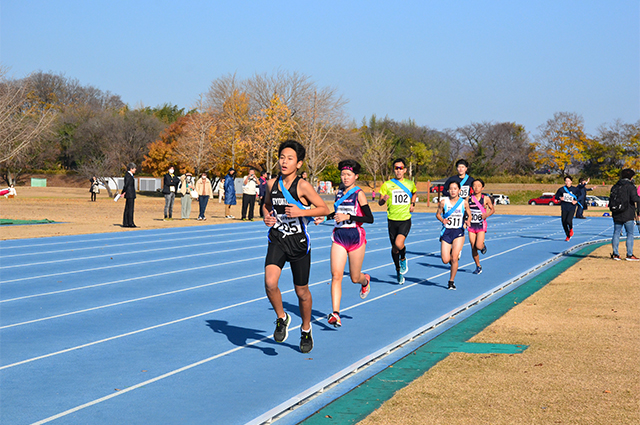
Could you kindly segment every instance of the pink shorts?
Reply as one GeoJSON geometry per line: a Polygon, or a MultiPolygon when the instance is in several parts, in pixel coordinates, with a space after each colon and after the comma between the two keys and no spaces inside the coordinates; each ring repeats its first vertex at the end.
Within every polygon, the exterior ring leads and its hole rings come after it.
{"type": "Polygon", "coordinates": [[[332,241],[337,244],[343,247],[348,252],[354,251],[359,248],[366,243],[366,236],[365,232],[363,228],[359,226],[352,228],[338,228],[334,229],[332,236],[332,241]]]}
{"type": "Polygon", "coordinates": [[[467,230],[471,233],[475,233],[486,232],[487,228],[487,223],[484,219],[482,223],[471,223],[467,230]]]}

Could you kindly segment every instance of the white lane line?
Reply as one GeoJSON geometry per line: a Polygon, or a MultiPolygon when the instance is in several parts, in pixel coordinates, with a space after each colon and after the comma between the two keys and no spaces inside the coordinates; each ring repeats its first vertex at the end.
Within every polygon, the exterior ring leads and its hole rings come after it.
{"type": "MultiPolygon", "coordinates": [[[[79,256],[71,258],[67,258],[48,261],[21,263],[23,264],[13,264],[5,266],[1,266],[0,269],[7,269],[23,267],[31,267],[36,265],[55,264],[64,263],[74,261],[83,261],[108,257],[125,256],[134,254],[155,252],[162,251],[174,251],[186,248],[198,247],[210,245],[217,245],[228,244],[229,240],[224,240],[222,241],[215,241],[195,244],[183,245],[172,245],[159,248],[155,248],[133,251],[129,251],[113,253],[102,253],[98,255],[90,256],[79,256]]],[[[234,239],[234,242],[242,242],[246,241],[259,240],[263,239],[263,235],[259,237],[241,239],[234,239]]],[[[169,241],[162,241],[165,246],[169,241]]]]}
{"type": "MultiPolygon", "coordinates": [[[[110,233],[109,235],[117,235],[114,237],[109,237],[74,240],[67,240],[56,242],[49,242],[37,244],[17,245],[5,245],[12,240],[2,241],[4,246],[0,246],[0,250],[7,250],[47,246],[81,243],[85,243],[105,241],[118,241],[130,239],[136,240],[142,238],[154,238],[193,233],[228,231],[230,229],[224,225],[216,225],[212,224],[207,226],[170,228],[162,229],[154,229],[153,233],[151,231],[135,232],[110,233]],[[173,229],[194,229],[194,230],[175,232],[168,232],[173,229]]],[[[61,237],[50,237],[50,239],[56,239],[61,237]]],[[[62,238],[69,238],[68,235],[62,238]]],[[[47,238],[41,238],[41,240],[47,238]]]]}
{"type": "MultiPolygon", "coordinates": [[[[41,425],[103,402],[167,378],[207,363],[240,350],[254,345],[272,338],[268,336],[234,348],[218,354],[190,364],[137,384],[126,388],[119,391],[67,410],[34,423],[33,425],[41,425]]],[[[382,299],[398,292],[403,291],[422,283],[448,273],[448,271],[442,273],[412,284],[398,288],[374,298],[359,303],[347,309],[351,309],[375,301],[382,299]]],[[[516,247],[504,252],[506,253],[524,246],[537,243],[542,243],[539,241],[535,241],[516,247]]],[[[324,319],[324,316],[313,321],[317,322],[324,319]]],[[[299,325],[291,329],[298,329],[299,325]]],[[[463,266],[464,267],[472,263],[470,263],[463,266]]],[[[375,268],[383,267],[382,265],[375,268]]],[[[501,254],[493,254],[496,256],[501,254]]],[[[373,270],[369,268],[367,271],[373,270]]],[[[388,263],[383,266],[388,266],[388,263]]],[[[265,296],[260,299],[265,299],[265,296]]],[[[292,292],[292,290],[286,292],[292,292]]]]}
{"type": "Polygon", "coordinates": [[[47,251],[41,251],[28,253],[8,254],[10,255],[2,254],[0,257],[3,259],[19,257],[24,256],[43,255],[59,253],[72,252],[87,250],[93,250],[119,247],[145,244],[164,243],[174,243],[179,241],[200,239],[207,238],[222,237],[235,236],[239,234],[245,234],[254,233],[261,234],[264,232],[255,230],[254,231],[236,232],[222,233],[193,236],[181,238],[173,238],[172,235],[160,235],[152,240],[129,242],[118,244],[100,244],[84,247],[79,247],[47,251]]]}
{"type": "MultiPolygon", "coordinates": [[[[147,331],[159,328],[206,315],[254,302],[266,299],[266,295],[249,301],[245,301],[202,313],[160,324],[119,335],[114,336],[85,344],[32,358],[0,367],[0,370],[6,369],[57,355],[66,353],[91,346],[147,331]]],[[[506,251],[486,257],[486,259],[497,257],[525,246],[549,241],[546,240],[529,242],[512,248],[506,251]]],[[[440,251],[434,251],[433,253],[429,253],[409,258],[406,260],[411,261],[438,253],[440,251]]],[[[370,271],[389,266],[394,263],[390,262],[374,267],[362,271],[370,271]]],[[[230,279],[226,281],[230,281],[263,275],[264,271],[256,274],[230,279]]],[[[450,273],[446,271],[423,280],[422,282],[450,273]]],[[[310,287],[318,285],[323,283],[330,282],[329,278],[309,285],[310,287]]],[[[281,292],[287,294],[295,291],[295,288],[281,292]]],[[[329,259],[324,259],[313,263],[315,264],[329,261],[329,259]]],[[[471,262],[462,266],[462,268],[475,263],[471,262]]],[[[414,283],[406,286],[409,287],[414,286],[414,283]]],[[[288,266],[282,270],[288,269],[288,266]]],[[[397,293],[397,289],[393,291],[397,293]]],[[[414,244],[420,242],[416,241],[414,244]]]]}
{"type": "MultiPolygon", "coordinates": [[[[0,326],[0,330],[20,326],[39,322],[73,315],[131,303],[189,291],[211,286],[235,280],[242,279],[254,276],[255,275],[245,275],[236,278],[213,282],[166,292],[122,301],[75,311],[60,314],[2,326],[0,326]]],[[[254,257],[242,260],[236,260],[229,262],[219,264],[224,265],[234,264],[238,262],[247,261],[262,260],[264,259],[264,255],[258,257],[254,257]]],[[[322,260],[315,261],[311,264],[316,264],[329,261],[327,258],[322,260]]],[[[369,252],[375,252],[389,249],[387,248],[381,248],[376,250],[372,250],[369,252]]],[[[139,278],[125,279],[128,280],[134,280],[139,278]]],[[[143,276],[145,278],[151,276],[143,276]]],[[[116,282],[111,282],[108,284],[115,283],[116,282]]],[[[329,246],[322,248],[328,248],[329,246]]]]}

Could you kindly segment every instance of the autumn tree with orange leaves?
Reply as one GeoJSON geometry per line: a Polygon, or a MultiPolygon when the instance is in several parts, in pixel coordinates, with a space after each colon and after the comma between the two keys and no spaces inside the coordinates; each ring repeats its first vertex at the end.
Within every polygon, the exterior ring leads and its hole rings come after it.
{"type": "Polygon", "coordinates": [[[568,175],[568,168],[572,165],[576,165],[585,160],[585,152],[590,141],[584,133],[584,119],[579,115],[574,113],[558,112],[543,125],[539,127],[539,133],[536,144],[537,150],[532,154],[534,162],[539,166],[543,166],[557,172],[562,176],[568,175]]]}
{"type": "Polygon", "coordinates": [[[280,143],[287,139],[293,133],[293,124],[291,111],[278,94],[274,93],[271,99],[269,107],[264,109],[258,114],[254,115],[252,128],[253,132],[252,143],[253,147],[251,160],[258,164],[264,164],[264,171],[273,173],[277,164],[277,149],[280,143]]]}

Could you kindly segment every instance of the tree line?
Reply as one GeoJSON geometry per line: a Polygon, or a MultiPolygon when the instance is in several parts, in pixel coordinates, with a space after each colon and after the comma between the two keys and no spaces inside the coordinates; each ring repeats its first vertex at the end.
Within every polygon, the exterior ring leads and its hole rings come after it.
{"type": "Polygon", "coordinates": [[[335,179],[335,165],[340,159],[351,158],[358,160],[374,185],[391,173],[391,160],[396,157],[407,158],[412,178],[450,175],[456,159],[465,158],[472,164],[470,172],[477,176],[528,175],[537,170],[560,175],[576,171],[589,177],[614,178],[622,167],[640,170],[640,121],[633,123],[616,122],[601,125],[593,135],[585,134],[583,117],[575,113],[557,112],[532,135],[520,124],[513,122],[483,122],[442,130],[418,125],[410,119],[401,122],[373,115],[359,123],[350,119],[345,112],[347,101],[335,88],[318,86],[309,76],[296,72],[280,71],[270,74],[257,74],[243,80],[231,73],[215,79],[189,112],[169,103],[155,107],[129,107],[117,95],[57,74],[36,72],[22,79],[9,79],[0,67],[0,173],[7,184],[14,183],[22,174],[35,170],[70,170],[85,176],[113,176],[122,174],[128,162],[137,163],[143,173],[160,176],[172,165],[181,172],[224,174],[228,168],[254,168],[261,172],[277,171],[277,146],[289,137],[298,140],[308,149],[305,166],[310,178],[335,179]]]}

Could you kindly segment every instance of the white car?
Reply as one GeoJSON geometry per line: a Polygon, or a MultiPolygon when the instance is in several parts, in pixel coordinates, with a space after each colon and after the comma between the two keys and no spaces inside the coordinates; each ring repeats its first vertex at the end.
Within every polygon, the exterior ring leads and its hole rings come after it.
{"type": "Polygon", "coordinates": [[[591,195],[587,195],[587,202],[589,206],[604,207],[608,207],[608,201],[602,199],[596,196],[591,195]]]}
{"type": "Polygon", "coordinates": [[[508,196],[501,194],[491,194],[491,198],[494,204],[499,205],[508,205],[510,204],[510,200],[508,196]]]}

